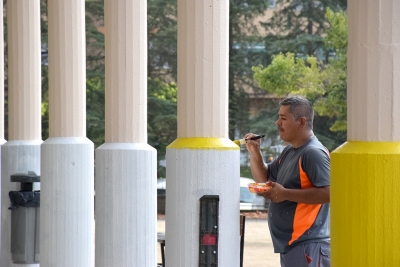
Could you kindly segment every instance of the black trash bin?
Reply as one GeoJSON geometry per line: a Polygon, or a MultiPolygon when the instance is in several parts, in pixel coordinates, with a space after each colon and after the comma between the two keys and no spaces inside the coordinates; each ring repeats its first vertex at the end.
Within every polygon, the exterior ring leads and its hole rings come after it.
{"type": "Polygon", "coordinates": [[[9,208],[11,211],[11,258],[14,264],[34,264],[39,263],[39,235],[40,203],[40,191],[33,191],[33,182],[40,182],[40,177],[32,171],[11,174],[11,182],[21,182],[21,191],[10,191],[9,194],[11,205],[9,208]]]}

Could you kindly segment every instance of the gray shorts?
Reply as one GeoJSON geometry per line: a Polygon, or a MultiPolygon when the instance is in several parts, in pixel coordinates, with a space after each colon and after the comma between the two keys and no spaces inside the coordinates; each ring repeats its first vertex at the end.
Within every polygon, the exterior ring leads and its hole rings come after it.
{"type": "Polygon", "coordinates": [[[281,267],[330,267],[330,242],[316,242],[314,243],[310,243],[302,245],[298,245],[285,253],[280,254],[281,267]]]}

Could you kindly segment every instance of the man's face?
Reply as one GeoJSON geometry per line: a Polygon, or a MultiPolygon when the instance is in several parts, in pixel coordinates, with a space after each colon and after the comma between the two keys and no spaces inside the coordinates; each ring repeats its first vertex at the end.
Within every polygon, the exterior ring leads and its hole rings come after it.
{"type": "Polygon", "coordinates": [[[276,122],[280,135],[280,138],[284,141],[291,143],[298,137],[298,132],[300,128],[301,125],[300,120],[296,121],[294,117],[289,111],[290,106],[286,105],[281,105],[278,114],[278,119],[276,122]]]}

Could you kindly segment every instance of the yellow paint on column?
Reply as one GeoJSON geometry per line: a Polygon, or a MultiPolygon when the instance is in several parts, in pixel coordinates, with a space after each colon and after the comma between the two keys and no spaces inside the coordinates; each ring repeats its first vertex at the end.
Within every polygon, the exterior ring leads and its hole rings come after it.
{"type": "Polygon", "coordinates": [[[192,149],[199,150],[197,149],[212,150],[237,150],[240,148],[236,144],[229,139],[225,138],[208,138],[196,137],[194,138],[179,138],[170,144],[167,148],[178,149],[192,149]]]}
{"type": "Polygon", "coordinates": [[[334,151],[331,156],[331,262],[333,267],[344,267],[348,266],[357,267],[400,266],[400,255],[397,250],[400,234],[400,142],[363,142],[349,141],[334,151]]]}

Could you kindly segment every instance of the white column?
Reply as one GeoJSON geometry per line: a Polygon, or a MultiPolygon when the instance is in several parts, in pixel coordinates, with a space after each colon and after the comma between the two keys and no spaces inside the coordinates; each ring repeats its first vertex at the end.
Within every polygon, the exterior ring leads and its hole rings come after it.
{"type": "Polygon", "coordinates": [[[41,214],[40,237],[40,267],[94,267],[94,147],[92,142],[86,138],[86,83],[85,0],[48,0],[49,80],[49,137],[42,145],[41,174],[41,214]]]}
{"type": "Polygon", "coordinates": [[[123,266],[157,266],[156,210],[156,150],[147,144],[147,2],[143,0],[138,1],[120,0],[106,0],[105,4],[106,92],[106,118],[105,143],[96,150],[96,267],[123,266]]]}
{"type": "Polygon", "coordinates": [[[166,266],[198,266],[200,253],[199,222],[200,203],[199,199],[205,195],[219,195],[217,266],[228,267],[239,266],[239,190],[239,147],[228,139],[228,35],[229,1],[214,1],[178,0],[178,139],[168,146],[167,150],[166,231],[166,266]]]}
{"type": "MultiPolygon", "coordinates": [[[[29,1],[16,0],[7,2],[8,55],[8,141],[2,146],[1,161],[1,246],[0,266],[40,266],[36,264],[13,264],[11,256],[11,221],[10,200],[8,195],[9,191],[20,191],[21,183],[10,182],[11,174],[26,171],[33,171],[40,176],[40,146],[42,142],[41,137],[41,82],[40,17],[40,0],[29,1]]],[[[0,77],[4,77],[3,67],[0,67],[0,77]]],[[[34,189],[40,189],[40,184],[34,183],[34,189]]],[[[1,123],[1,133],[4,139],[3,123],[1,123]]],[[[3,96],[1,96],[1,102],[0,106],[3,107],[3,96]]],[[[3,63],[3,55],[1,55],[1,66],[3,63]]],[[[0,90],[3,95],[3,83],[0,90]]],[[[4,14],[1,9],[0,14],[4,14]]],[[[4,47],[1,42],[0,47],[4,47]]]]}

